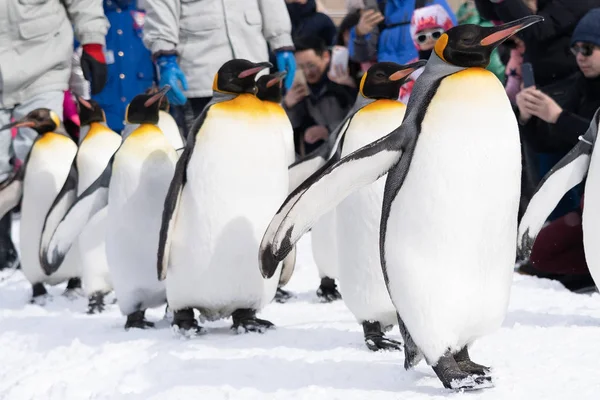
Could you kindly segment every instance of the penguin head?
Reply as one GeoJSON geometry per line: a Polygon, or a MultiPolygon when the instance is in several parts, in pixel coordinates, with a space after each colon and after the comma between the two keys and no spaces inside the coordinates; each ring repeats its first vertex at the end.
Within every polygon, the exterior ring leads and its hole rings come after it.
{"type": "MultiPolygon", "coordinates": [[[[170,106],[170,104],[166,96],[164,96],[160,99],[159,104],[159,109],[166,112],[169,112],[170,106]]],[[[153,86],[146,90],[144,94],[148,94],[152,95],[155,94],[159,91],[157,86],[153,85],[153,86]]]]}
{"type": "Polygon", "coordinates": [[[536,15],[532,15],[505,24],[493,27],[482,27],[477,25],[467,24],[456,26],[445,32],[437,41],[435,45],[434,50],[437,56],[447,63],[461,67],[479,67],[484,68],[488,66],[491,54],[494,49],[508,38],[520,31],[536,23],[545,20],[542,16],[536,15]]]}
{"type": "Polygon", "coordinates": [[[407,77],[413,72],[426,64],[427,60],[419,60],[410,64],[402,65],[391,62],[380,62],[371,66],[363,76],[361,81],[359,90],[362,95],[367,98],[378,99],[398,99],[400,88],[405,82],[407,77]]]}
{"type": "Polygon", "coordinates": [[[282,82],[285,77],[288,73],[285,71],[284,71],[262,76],[256,81],[257,91],[256,96],[261,100],[274,102],[279,103],[282,101],[282,82]]]}
{"type": "Polygon", "coordinates": [[[78,99],[80,124],[81,126],[85,126],[90,124],[94,122],[106,122],[105,113],[97,102],[93,100],[86,100],[79,96],[76,98],[78,99]]]}
{"type": "Polygon", "coordinates": [[[56,131],[61,125],[60,117],[53,111],[46,108],[39,108],[32,111],[23,118],[10,124],[4,126],[0,128],[1,131],[13,128],[19,128],[26,127],[31,128],[41,135],[50,132],[56,131]]]}
{"type": "Polygon", "coordinates": [[[130,124],[157,124],[159,120],[160,101],[172,87],[166,84],[163,88],[155,93],[148,93],[140,94],[134,97],[128,106],[126,112],[126,122],[130,124]]]}
{"type": "Polygon", "coordinates": [[[256,94],[256,87],[255,76],[261,71],[274,65],[268,62],[254,63],[244,59],[233,59],[223,64],[215,76],[213,84],[213,91],[224,93],[237,94],[247,93],[256,94]]]}

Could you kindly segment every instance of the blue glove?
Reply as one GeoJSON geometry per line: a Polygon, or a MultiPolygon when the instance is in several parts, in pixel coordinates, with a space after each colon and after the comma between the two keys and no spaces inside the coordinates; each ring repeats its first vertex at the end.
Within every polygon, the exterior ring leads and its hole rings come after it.
{"type": "Polygon", "coordinates": [[[168,102],[174,105],[181,105],[185,104],[187,99],[182,90],[188,90],[187,81],[184,74],[178,66],[175,55],[162,55],[157,58],[157,63],[160,69],[160,79],[159,86],[163,87],[168,84],[171,88],[166,95],[168,102]],[[181,88],[179,84],[179,83],[181,83],[181,88]]]}
{"type": "Polygon", "coordinates": [[[290,89],[294,80],[296,69],[296,64],[293,52],[291,51],[277,51],[276,54],[277,67],[280,72],[286,70],[287,74],[284,81],[284,85],[287,91],[290,89]]]}

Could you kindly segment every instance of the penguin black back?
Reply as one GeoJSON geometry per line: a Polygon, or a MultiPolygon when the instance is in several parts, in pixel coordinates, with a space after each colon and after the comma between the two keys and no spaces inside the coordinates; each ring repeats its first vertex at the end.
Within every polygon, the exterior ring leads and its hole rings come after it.
{"type": "Polygon", "coordinates": [[[426,64],[426,60],[420,60],[414,63],[406,65],[402,65],[391,62],[379,62],[370,67],[363,77],[360,87],[361,94],[365,97],[375,99],[397,99],[399,96],[400,87],[404,84],[408,76],[417,69],[426,64]]]}
{"type": "Polygon", "coordinates": [[[89,125],[94,122],[105,122],[106,120],[104,112],[98,103],[92,99],[88,100],[82,98],[78,96],[79,114],[80,121],[80,125],[83,126],[89,125]]]}
{"type": "Polygon", "coordinates": [[[127,123],[134,124],[157,124],[159,120],[160,101],[170,89],[170,85],[166,85],[160,90],[153,94],[148,94],[146,93],[135,96],[127,107],[126,118],[127,123]]]}
{"type": "Polygon", "coordinates": [[[286,75],[285,71],[272,74],[262,76],[256,81],[257,91],[256,95],[260,100],[281,103],[282,99],[282,82],[286,75]]]}
{"type": "Polygon", "coordinates": [[[215,76],[213,84],[213,90],[217,92],[239,94],[245,93],[256,94],[256,85],[255,76],[261,71],[266,68],[271,68],[272,64],[268,62],[254,63],[244,59],[233,59],[223,64],[215,76]]]}
{"type": "Polygon", "coordinates": [[[542,21],[543,17],[537,15],[533,15],[515,21],[498,26],[492,27],[482,27],[477,25],[469,24],[461,25],[453,27],[443,34],[437,41],[435,45],[434,50],[437,56],[448,63],[465,68],[474,67],[486,68],[489,64],[492,51],[505,40],[519,31],[535,23],[542,21]]]}

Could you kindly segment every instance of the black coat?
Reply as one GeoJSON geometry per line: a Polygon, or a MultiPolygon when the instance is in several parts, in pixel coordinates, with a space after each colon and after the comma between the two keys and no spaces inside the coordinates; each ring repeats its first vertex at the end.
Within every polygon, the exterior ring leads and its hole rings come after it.
{"type": "Polygon", "coordinates": [[[325,14],[316,11],[316,0],[308,0],[306,4],[292,3],[287,5],[292,25],[292,37],[318,36],[329,46],[333,46],[337,33],[337,29],[330,17],[325,14]]]}
{"type": "MultiPolygon", "coordinates": [[[[578,71],[575,58],[570,51],[570,42],[573,31],[580,19],[591,9],[600,6],[600,0],[538,0],[538,14],[546,19],[523,30],[517,34],[525,42],[526,48],[524,61],[532,64],[537,87],[543,87],[568,77],[578,71]]],[[[484,19],[508,22],[533,14],[522,0],[505,0],[498,4],[493,3],[488,0],[475,0],[478,10],[484,19]]]]}
{"type": "Polygon", "coordinates": [[[526,125],[521,126],[522,137],[536,152],[553,153],[567,153],[578,141],[578,137],[586,132],[594,114],[600,106],[600,78],[586,79],[583,75],[579,75],[576,81],[567,94],[567,100],[563,107],[563,111],[555,124],[549,124],[535,117],[531,118],[526,125]]]}

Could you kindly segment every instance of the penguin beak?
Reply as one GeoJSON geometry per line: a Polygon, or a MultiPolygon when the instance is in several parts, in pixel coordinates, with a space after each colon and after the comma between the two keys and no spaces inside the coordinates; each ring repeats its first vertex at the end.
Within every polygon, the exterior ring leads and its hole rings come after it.
{"type": "Polygon", "coordinates": [[[171,88],[171,86],[169,85],[165,85],[164,87],[146,101],[144,104],[145,107],[149,107],[156,102],[163,98],[166,94],[171,88]]]}
{"type": "Polygon", "coordinates": [[[88,101],[79,96],[77,96],[77,98],[80,104],[89,109],[92,110],[93,107],[92,106],[88,101]]]}
{"type": "Polygon", "coordinates": [[[269,62],[261,62],[263,63],[259,63],[253,64],[256,66],[255,67],[248,69],[245,70],[239,73],[238,78],[241,79],[258,74],[261,71],[267,68],[271,68],[274,66],[269,62]]]}
{"type": "Polygon", "coordinates": [[[518,32],[534,24],[544,20],[543,16],[535,15],[531,15],[512,22],[508,23],[492,28],[492,33],[483,38],[480,42],[481,46],[496,46],[518,32]]]}
{"type": "Polygon", "coordinates": [[[275,77],[268,81],[266,85],[267,88],[269,88],[283,81],[284,78],[286,77],[287,73],[286,71],[282,71],[280,72],[274,73],[275,77]]]}
{"type": "Polygon", "coordinates": [[[403,65],[401,69],[390,75],[388,79],[391,81],[397,81],[405,78],[418,69],[426,65],[427,61],[425,60],[419,60],[415,62],[404,66],[403,65]]]}
{"type": "Polygon", "coordinates": [[[35,127],[36,123],[35,121],[27,120],[23,120],[19,121],[16,121],[12,123],[6,125],[2,127],[0,127],[0,131],[8,130],[14,128],[25,128],[23,127],[31,128],[35,127]]]}

